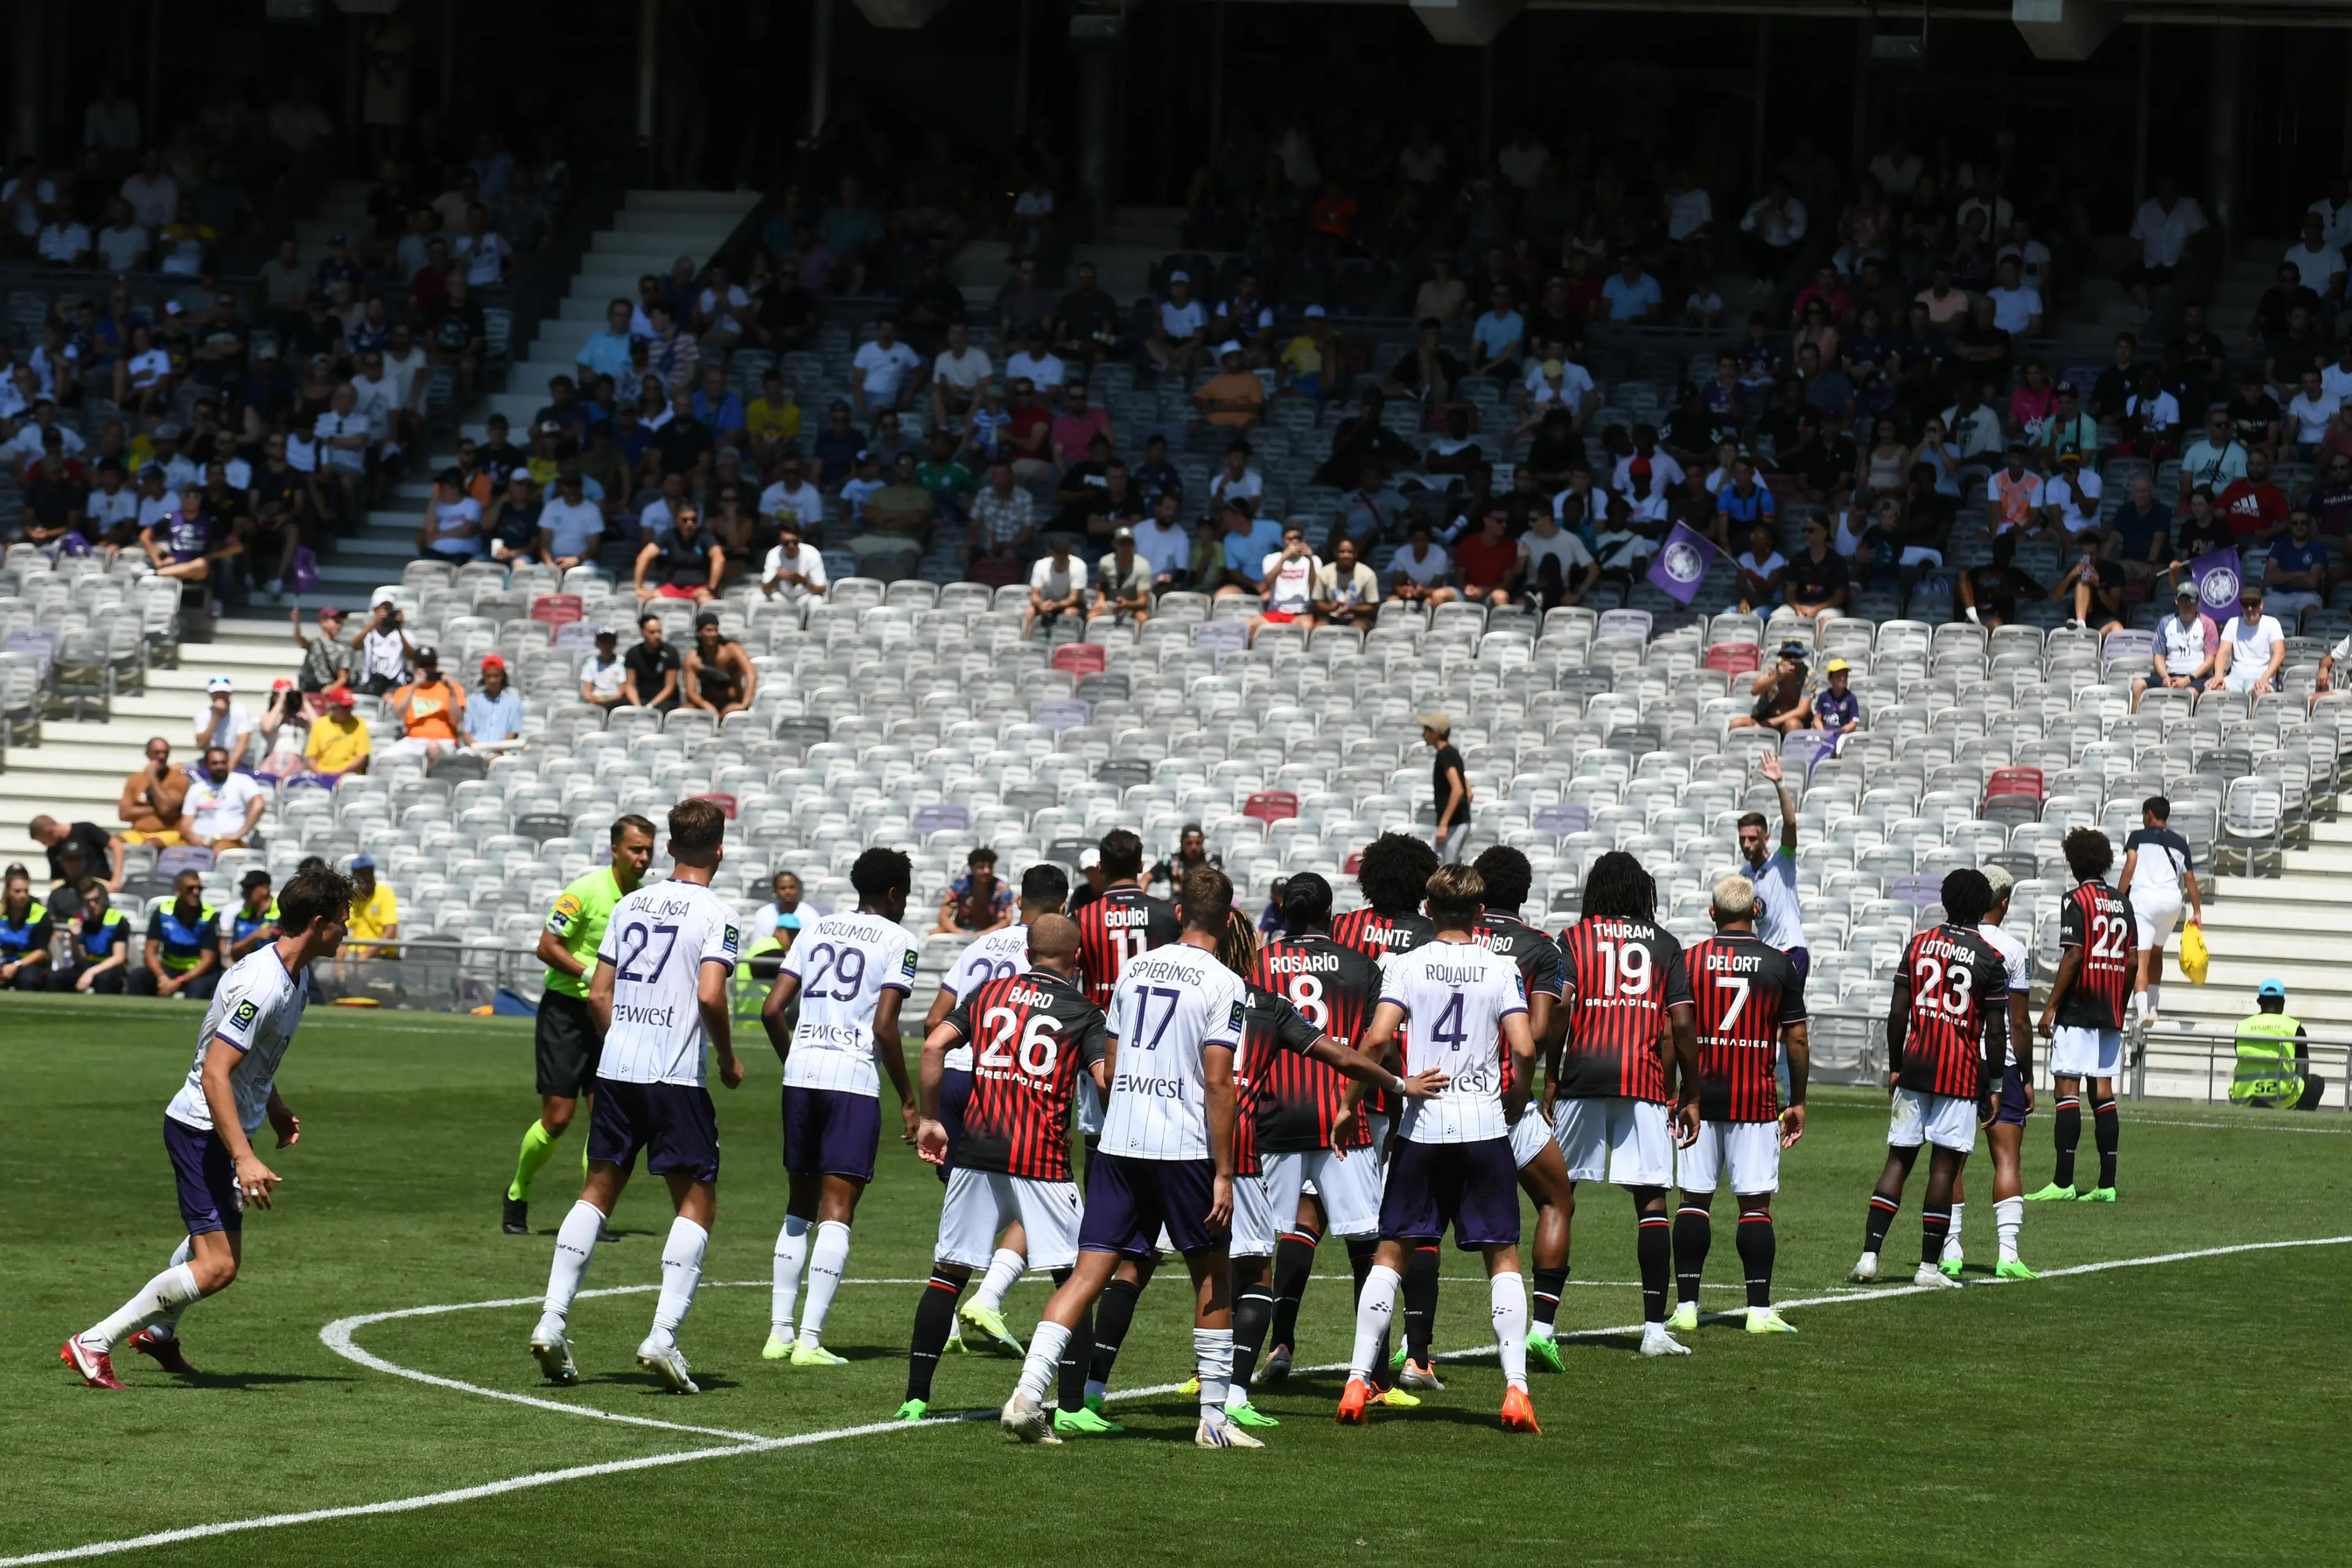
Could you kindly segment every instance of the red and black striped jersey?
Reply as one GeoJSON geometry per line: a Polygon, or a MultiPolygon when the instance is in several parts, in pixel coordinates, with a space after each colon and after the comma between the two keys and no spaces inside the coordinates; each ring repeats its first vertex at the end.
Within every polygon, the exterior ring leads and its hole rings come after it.
{"type": "Polygon", "coordinates": [[[1260,1174],[1260,1122],[1266,1116],[1265,1099],[1268,1082],[1276,1074],[1310,1066],[1337,1077],[1335,1072],[1308,1058],[1305,1053],[1323,1033],[1282,994],[1254,984],[1247,987],[1242,1047],[1236,1058],[1237,1113],[1235,1137],[1236,1175],[1250,1176],[1260,1174]]]}
{"type": "Polygon", "coordinates": [[[1702,1118],[1715,1121],[1759,1122],[1777,1120],[1780,1110],[1776,1058],[1782,1028],[1807,1020],[1801,977],[1792,959],[1749,931],[1720,932],[1686,949],[1685,960],[1695,998],[1701,1074],[1699,1102],[1702,1118]]]}
{"type": "Polygon", "coordinates": [[[1629,1098],[1664,1104],[1668,1099],[1659,1045],[1668,1007],[1694,1001],[1684,952],[1678,940],[1651,921],[1614,917],[1585,917],[1561,932],[1557,941],[1563,962],[1567,1024],[1559,1094],[1570,1099],[1629,1098]]]}
{"type": "MultiPolygon", "coordinates": [[[[1355,1047],[1369,1025],[1381,984],[1378,960],[1319,932],[1279,939],[1265,943],[1250,978],[1254,985],[1280,994],[1310,1026],[1344,1046],[1355,1047]]],[[[1269,1152],[1311,1151],[1334,1146],[1332,1131],[1347,1080],[1334,1068],[1298,1054],[1283,1053],[1270,1057],[1257,1080],[1255,1139],[1260,1149],[1269,1152]]],[[[1360,1116],[1339,1146],[1362,1147],[1370,1143],[1370,1127],[1360,1116]]]]}
{"type": "Polygon", "coordinates": [[[1086,998],[1099,1007],[1107,1007],[1127,962],[1150,949],[1177,941],[1182,928],[1175,908],[1131,885],[1110,886],[1075,915],[1080,931],[1079,973],[1086,998]]]}
{"type": "MultiPolygon", "coordinates": [[[[1988,1018],[2008,1007],[2008,970],[2002,955],[1974,929],[1944,924],[1918,933],[1906,950],[1898,984],[1907,984],[1910,994],[1907,1027],[1899,1076],[1900,1086],[1915,1091],[1976,1100],[1987,1085],[1984,1044],[1988,1018]]],[[[1996,1058],[1990,1078],[1997,1082],[2000,1068],[1996,1058]]]]}
{"type": "Polygon", "coordinates": [[[2054,1021],[2061,1026],[2112,1030],[2121,1029],[2131,986],[2132,962],[2136,928],[2134,916],[2123,899],[2099,879],[2079,882],[2061,905],[2061,946],[2081,949],[2079,964],[2065,994],[2060,1000],[2054,1021]]]}
{"type": "Polygon", "coordinates": [[[1434,926],[1421,913],[1387,914],[1368,908],[1344,912],[1332,920],[1329,938],[1340,945],[1366,953],[1376,960],[1415,949],[1435,939],[1434,926]]]}
{"type": "Polygon", "coordinates": [[[1043,969],[1026,973],[986,981],[963,996],[944,1021],[973,1044],[972,1088],[963,1112],[961,1135],[949,1152],[950,1165],[1052,1181],[1070,1180],[1069,1119],[1079,1078],[1108,1054],[1108,1032],[1103,1012],[1084,997],[1075,982],[1043,969]]]}
{"type": "MultiPolygon", "coordinates": [[[[1478,943],[1515,963],[1518,969],[1523,994],[1531,999],[1539,994],[1558,999],[1562,994],[1566,972],[1558,944],[1548,934],[1511,914],[1488,910],[1471,934],[1478,943]]],[[[1514,1088],[1512,1057],[1507,1048],[1502,1053],[1502,1089],[1507,1093],[1514,1088]]]]}

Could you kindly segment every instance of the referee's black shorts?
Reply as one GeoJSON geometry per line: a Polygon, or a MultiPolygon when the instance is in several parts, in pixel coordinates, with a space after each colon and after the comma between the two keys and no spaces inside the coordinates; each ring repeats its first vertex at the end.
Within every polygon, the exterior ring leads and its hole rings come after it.
{"type": "Polygon", "coordinates": [[[537,1091],[543,1096],[577,1099],[593,1093],[602,1048],[586,1000],[550,989],[543,994],[538,1012],[535,1037],[537,1091]]]}

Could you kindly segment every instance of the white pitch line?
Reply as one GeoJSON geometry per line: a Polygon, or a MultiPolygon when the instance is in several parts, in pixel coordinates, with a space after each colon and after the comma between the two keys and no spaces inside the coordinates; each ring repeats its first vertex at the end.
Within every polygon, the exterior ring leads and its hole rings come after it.
{"type": "MultiPolygon", "coordinates": [[[[361,1364],[413,1381],[583,1417],[731,1439],[727,1445],[541,1472],[402,1499],[212,1523],[0,1559],[0,1568],[97,1557],[238,1532],[409,1511],[484,1499],[530,1488],[713,1458],[754,1455],[856,1437],[951,1425],[973,1419],[961,1415],[914,1423],[884,1421],[782,1436],[763,1436],[657,1421],[491,1388],[401,1366],[359,1348],[350,1338],[355,1329],[384,1321],[536,1304],[537,1297],[415,1307],[337,1320],[320,1331],[328,1348],[361,1364]]],[[[2352,1235],[2242,1244],[2077,1265],[2041,1271],[2045,1279],[2254,1252],[2352,1244],[2352,1235]]],[[[1938,1287],[1900,1286],[1785,1300],[1778,1308],[1797,1309],[1934,1293],[1938,1287]]],[[[1557,1337],[1569,1341],[1619,1337],[1642,1331],[1638,1324],[1567,1331],[1557,1337]]],[[[1110,1400],[1134,1400],[1178,1392],[1182,1384],[1170,1383],[1113,1391],[1110,1400]]],[[[1433,1359],[1457,1361],[1494,1355],[1497,1347],[1489,1345],[1439,1353],[1433,1359]]],[[[583,1297],[649,1293],[657,1286],[635,1285],[582,1291],[583,1297]]],[[[1294,1368],[1306,1374],[1348,1370],[1343,1363],[1294,1368]]],[[[767,1281],[707,1282],[716,1288],[751,1287],[767,1281]]],[[[2025,1282],[1992,1280],[1979,1283],[2007,1285],[2025,1282]]],[[[886,1281],[844,1280],[846,1285],[886,1281]]]]}

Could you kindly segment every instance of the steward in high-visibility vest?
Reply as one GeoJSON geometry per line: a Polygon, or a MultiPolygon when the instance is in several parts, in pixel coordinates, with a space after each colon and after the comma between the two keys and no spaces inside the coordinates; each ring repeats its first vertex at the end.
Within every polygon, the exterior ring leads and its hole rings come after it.
{"type": "Polygon", "coordinates": [[[2257,1108],[2315,1109],[2325,1085],[2309,1070],[2305,1032],[2299,1019],[2284,1011],[2285,991],[2282,982],[2267,979],[2258,990],[2258,1011],[2237,1025],[2236,1064],[2229,1095],[2232,1102],[2257,1108]]]}

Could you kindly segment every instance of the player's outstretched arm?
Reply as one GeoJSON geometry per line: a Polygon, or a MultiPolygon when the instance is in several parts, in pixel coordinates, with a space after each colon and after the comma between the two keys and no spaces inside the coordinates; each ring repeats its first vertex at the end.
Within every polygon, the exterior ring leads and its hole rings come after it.
{"type": "Polygon", "coordinates": [[[780,1062],[786,1058],[790,1046],[790,1033],[784,1026],[784,1016],[800,985],[800,977],[788,968],[780,971],[761,1005],[761,1017],[763,1029],[780,1062]]]}
{"type": "Polygon", "coordinates": [[[1802,1021],[1786,1026],[1782,1031],[1782,1042],[1789,1077],[1789,1102],[1780,1118],[1782,1148],[1792,1146],[1803,1134],[1806,1118],[1805,1109],[1810,1063],[1810,1045],[1809,1026],[1802,1021]]]}
{"type": "Polygon", "coordinates": [[[697,1002],[702,1026],[719,1060],[720,1082],[730,1090],[742,1083],[746,1072],[732,1046],[731,967],[716,960],[702,963],[698,979],[697,1002]]]}
{"type": "Polygon", "coordinates": [[[1318,1036],[1305,1052],[1310,1058],[1331,1067],[1355,1081],[1413,1099],[1432,1098],[1443,1091],[1449,1080],[1447,1075],[1433,1068],[1407,1078],[1399,1077],[1375,1058],[1336,1043],[1327,1036],[1318,1036]]]}
{"type": "Polygon", "coordinates": [[[1230,1046],[1210,1043],[1202,1047],[1205,1122],[1215,1172],[1213,1203],[1208,1220],[1211,1229],[1221,1229],[1231,1224],[1233,1210],[1233,1182],[1236,1163],[1234,1143],[1237,1104],[1234,1071],[1234,1051],[1230,1046]]]}
{"type": "Polygon", "coordinates": [[[900,1006],[906,993],[893,988],[885,988],[878,994],[874,1018],[874,1047],[878,1063],[900,1099],[904,1142],[914,1142],[919,1128],[914,1092],[907,1069],[899,1020],[900,1006]]]}
{"type": "Polygon", "coordinates": [[[257,1159],[243,1129],[230,1081],[230,1072],[244,1055],[243,1050],[224,1036],[215,1035],[208,1045],[200,1080],[214,1128],[231,1157],[237,1182],[247,1204],[265,1209],[272,1207],[272,1189],[282,1178],[257,1159]]]}
{"type": "MultiPolygon", "coordinates": [[[[1375,1008],[1371,1022],[1359,1039],[1358,1050],[1386,1070],[1398,1031],[1406,1016],[1403,1008],[1394,1003],[1382,1001],[1375,1008]]],[[[1365,1083],[1352,1079],[1342,1089],[1340,1116],[1352,1121],[1366,1091],[1365,1083]]]]}
{"type": "Polygon", "coordinates": [[[588,1000],[592,1017],[600,1039],[610,1031],[615,979],[615,969],[611,961],[600,956],[590,981],[588,1000]]]}

